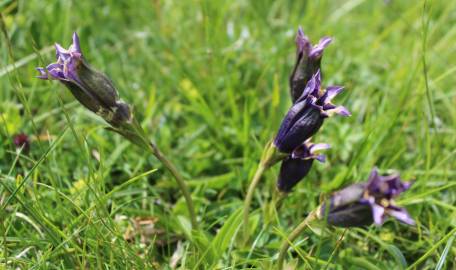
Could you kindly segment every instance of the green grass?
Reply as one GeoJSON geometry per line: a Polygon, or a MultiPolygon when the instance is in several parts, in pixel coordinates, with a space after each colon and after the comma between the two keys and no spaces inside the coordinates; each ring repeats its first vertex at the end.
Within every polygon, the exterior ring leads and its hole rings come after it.
{"type": "Polygon", "coordinates": [[[0,0],[3,25],[0,42],[0,269],[172,269],[172,264],[183,269],[268,269],[272,267],[282,240],[318,203],[321,196],[348,184],[365,180],[374,164],[383,171],[398,170],[405,179],[416,178],[415,185],[397,202],[407,208],[417,222],[416,228],[390,221],[380,228],[372,226],[365,229],[329,229],[318,235],[308,231],[295,243],[287,261],[300,269],[455,269],[456,185],[456,1],[373,1],[204,0],[190,1],[62,1],[0,0]],[[344,105],[354,114],[349,118],[335,117],[327,120],[315,140],[332,144],[326,164],[315,164],[309,176],[291,193],[278,213],[271,211],[271,198],[279,166],[267,172],[254,197],[251,214],[253,239],[246,248],[240,244],[241,209],[246,189],[259,161],[264,144],[273,136],[289,106],[288,80],[295,58],[294,35],[299,24],[314,42],[326,34],[335,38],[323,57],[324,85],[338,84],[346,86],[346,92],[334,101],[344,105]],[[68,47],[73,30],[80,35],[85,56],[93,66],[107,73],[114,81],[123,99],[133,105],[137,116],[150,135],[177,166],[189,181],[203,233],[190,232],[186,206],[173,179],[154,158],[117,135],[104,129],[107,125],[98,117],[81,107],[61,84],[35,79],[35,67],[54,62],[54,52],[49,48],[55,41],[68,47]],[[12,142],[12,135],[23,132],[32,136],[31,152],[18,154],[12,142]]]}

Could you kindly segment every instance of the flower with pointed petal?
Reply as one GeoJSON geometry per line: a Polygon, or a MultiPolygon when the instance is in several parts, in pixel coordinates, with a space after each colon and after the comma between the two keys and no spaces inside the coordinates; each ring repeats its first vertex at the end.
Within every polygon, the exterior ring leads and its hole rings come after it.
{"type": "Polygon", "coordinates": [[[299,99],[294,103],[283,120],[273,144],[282,152],[286,153],[290,153],[317,132],[323,123],[324,119],[335,113],[344,116],[349,116],[350,112],[345,107],[333,105],[331,102],[336,95],[342,91],[343,87],[337,86],[331,86],[324,90],[320,89],[321,81],[320,73],[318,70],[307,84],[299,99]]]}
{"type": "Polygon", "coordinates": [[[57,62],[49,64],[46,68],[36,67],[40,74],[37,78],[48,80],[57,80],[64,84],[81,104],[93,112],[101,116],[108,122],[114,126],[119,126],[122,122],[131,121],[131,114],[129,106],[125,103],[119,100],[118,94],[112,82],[106,75],[91,68],[85,60],[82,53],[78,36],[74,32],[72,45],[67,50],[58,44],[55,45],[57,62]]]}
{"type": "Polygon", "coordinates": [[[402,182],[398,175],[380,176],[377,169],[374,167],[367,183],[355,184],[349,186],[333,194],[330,200],[330,207],[326,209],[325,204],[320,208],[319,215],[319,219],[326,219],[328,223],[334,226],[343,227],[365,226],[374,223],[379,226],[383,224],[388,216],[393,217],[403,223],[411,225],[416,224],[404,208],[399,207],[394,204],[394,199],[402,193],[410,188],[411,182],[402,182]]]}
{"type": "Polygon", "coordinates": [[[298,32],[296,38],[297,55],[296,59],[296,63],[290,76],[289,82],[290,86],[290,92],[292,99],[293,103],[300,97],[307,83],[316,72],[320,69],[321,61],[324,49],[331,43],[332,39],[329,37],[323,37],[316,46],[312,46],[312,45],[308,38],[304,33],[301,27],[299,27],[298,32]]]}
{"type": "Polygon", "coordinates": [[[293,188],[299,182],[308,174],[310,170],[314,160],[318,160],[320,162],[325,162],[325,156],[317,153],[320,150],[328,149],[330,146],[327,144],[315,144],[311,143],[310,139],[303,144],[295,149],[291,155],[290,155],[284,160],[282,162],[278,179],[277,183],[277,187],[279,191],[284,192],[290,192],[293,188]]]}

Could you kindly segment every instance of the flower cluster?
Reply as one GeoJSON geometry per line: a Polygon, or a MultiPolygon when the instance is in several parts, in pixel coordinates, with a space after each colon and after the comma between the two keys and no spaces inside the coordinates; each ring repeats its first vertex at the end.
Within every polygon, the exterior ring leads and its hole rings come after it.
{"type": "MultiPolygon", "coordinates": [[[[314,159],[324,162],[324,156],[316,154],[317,150],[330,148],[328,144],[311,144],[310,140],[320,129],[325,119],[334,114],[345,116],[350,116],[350,112],[343,106],[337,106],[331,103],[332,99],[344,89],[339,86],[330,86],[325,89],[321,88],[321,60],[324,49],[330,44],[332,38],[326,37],[322,38],[316,46],[312,45],[300,27],[296,38],[297,52],[297,60],[290,78],[290,92],[293,104],[284,118],[273,143],[278,152],[289,154],[282,161],[277,183],[277,189],[281,192],[288,192],[309,173],[314,159]]],[[[305,220],[300,223],[283,242],[279,252],[278,260],[278,269],[282,270],[285,255],[291,243],[308,225],[314,219],[324,220],[329,224],[336,227],[357,227],[373,224],[382,225],[388,216],[393,217],[403,223],[414,226],[414,221],[405,209],[395,205],[394,199],[403,192],[410,188],[411,182],[402,182],[399,175],[380,176],[376,167],[374,168],[367,182],[353,184],[333,194],[329,201],[322,204],[308,215],[305,220]]]]}
{"type": "MultiPolygon", "coordinates": [[[[344,89],[340,86],[330,86],[325,89],[322,88],[321,61],[324,49],[330,44],[332,38],[326,37],[322,38],[318,44],[313,46],[300,27],[296,36],[297,56],[296,63],[290,77],[290,92],[293,103],[283,120],[274,141],[274,145],[278,151],[287,155],[282,161],[277,183],[278,190],[282,192],[290,192],[297,183],[307,176],[315,159],[321,162],[325,160],[323,155],[318,155],[317,151],[329,148],[329,144],[311,144],[311,139],[321,128],[325,119],[332,115],[350,116],[350,112],[345,107],[332,104],[332,100],[344,89]]],[[[324,203],[317,215],[322,219],[325,218],[329,224],[342,227],[359,226],[374,223],[381,226],[387,216],[391,216],[407,224],[413,225],[414,223],[405,209],[395,206],[393,199],[410,187],[410,183],[401,181],[398,175],[380,176],[378,170],[374,168],[367,183],[361,184],[354,184],[333,194],[328,207],[324,203]]]]}
{"type": "Polygon", "coordinates": [[[327,37],[321,39],[319,44],[313,47],[308,39],[300,28],[298,32],[296,40],[297,50],[297,59],[296,64],[290,77],[290,90],[293,102],[279,129],[274,141],[274,145],[280,152],[290,154],[282,163],[278,184],[278,190],[285,192],[289,192],[300,180],[306,176],[310,169],[315,155],[305,156],[300,155],[304,152],[302,149],[309,149],[308,141],[312,136],[316,134],[321,127],[325,119],[334,114],[338,114],[344,116],[350,116],[350,112],[344,106],[337,106],[331,103],[332,99],[344,89],[340,86],[330,86],[325,89],[321,88],[321,74],[320,67],[322,54],[324,49],[332,40],[327,37]]]}

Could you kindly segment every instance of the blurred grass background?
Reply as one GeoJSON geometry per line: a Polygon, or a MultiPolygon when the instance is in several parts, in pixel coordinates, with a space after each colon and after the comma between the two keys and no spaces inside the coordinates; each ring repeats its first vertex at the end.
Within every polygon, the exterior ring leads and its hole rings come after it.
{"type": "Polygon", "coordinates": [[[414,186],[398,201],[416,218],[417,228],[409,227],[390,220],[381,228],[327,230],[320,234],[305,233],[289,255],[290,267],[307,269],[454,269],[456,250],[453,244],[456,222],[456,128],[456,27],[456,1],[300,1],[278,0],[244,1],[240,0],[150,1],[49,1],[1,0],[2,30],[0,41],[0,245],[0,269],[270,269],[282,240],[318,203],[320,196],[348,184],[366,179],[375,164],[384,172],[399,171],[404,179],[416,179],[414,186]],[[270,202],[278,171],[278,166],[267,173],[255,196],[252,215],[254,240],[248,247],[241,247],[235,237],[240,224],[240,210],[247,185],[255,170],[264,144],[273,137],[290,104],[288,78],[295,61],[294,35],[299,24],[314,43],[325,34],[335,39],[323,56],[324,85],[344,85],[346,90],[334,103],[346,105],[353,114],[351,118],[330,118],[315,138],[316,142],[331,143],[327,163],[314,165],[312,172],[289,196],[278,213],[271,211],[270,202]],[[37,80],[34,68],[54,61],[53,42],[69,47],[73,30],[79,34],[84,55],[92,65],[112,78],[124,100],[130,103],[150,135],[178,166],[189,182],[205,235],[191,234],[184,203],[173,180],[155,159],[106,129],[101,119],[82,108],[59,83],[37,80]],[[31,139],[30,151],[19,152],[13,143],[13,135],[26,133],[31,139]]]}

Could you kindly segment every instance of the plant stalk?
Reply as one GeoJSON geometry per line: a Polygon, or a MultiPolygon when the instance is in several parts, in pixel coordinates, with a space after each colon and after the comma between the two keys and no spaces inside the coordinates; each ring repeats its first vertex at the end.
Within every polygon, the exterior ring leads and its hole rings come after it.
{"type": "Polygon", "coordinates": [[[197,230],[198,226],[193,201],[191,197],[191,194],[187,186],[183,177],[175,166],[158,147],[155,143],[149,141],[145,132],[137,120],[134,117],[131,121],[122,126],[109,128],[118,133],[132,142],[142,148],[147,148],[163,165],[172,175],[176,181],[185,199],[193,229],[197,230]]]}
{"type": "Polygon", "coordinates": [[[253,197],[254,192],[264,173],[268,169],[272,166],[279,161],[284,158],[285,155],[278,152],[276,147],[273,144],[271,140],[266,146],[263,153],[262,157],[258,165],[258,167],[252,179],[248,188],[246,196],[244,202],[243,217],[244,237],[244,241],[247,242],[249,235],[249,225],[248,227],[249,219],[250,207],[253,197]]]}
{"type": "Polygon", "coordinates": [[[180,189],[183,194],[189,212],[192,228],[198,230],[198,224],[196,218],[193,201],[191,197],[191,194],[185,182],[183,176],[179,172],[175,166],[159,149],[154,143],[150,143],[150,148],[155,157],[168,169],[175,179],[180,189]]]}
{"type": "Polygon", "coordinates": [[[277,262],[277,268],[278,270],[282,270],[285,257],[286,254],[291,243],[307,228],[309,223],[317,218],[317,215],[315,210],[314,210],[295,228],[283,242],[279,252],[279,256],[277,262]]]}
{"type": "Polygon", "coordinates": [[[260,181],[262,176],[266,169],[266,168],[263,163],[264,162],[260,162],[253,178],[249,186],[244,202],[243,220],[244,232],[244,239],[246,242],[249,237],[249,225],[248,227],[249,219],[249,211],[253,196],[256,187],[260,181]]]}

